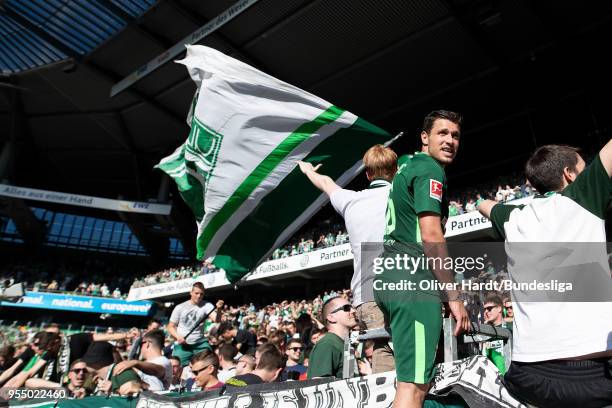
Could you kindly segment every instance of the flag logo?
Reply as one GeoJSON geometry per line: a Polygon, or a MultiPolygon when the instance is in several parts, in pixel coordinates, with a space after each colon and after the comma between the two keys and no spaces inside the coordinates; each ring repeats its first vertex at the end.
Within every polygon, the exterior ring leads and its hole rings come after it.
{"type": "Polygon", "coordinates": [[[442,200],[442,183],[436,180],[432,179],[430,179],[430,197],[437,200],[441,202],[442,200]]]}

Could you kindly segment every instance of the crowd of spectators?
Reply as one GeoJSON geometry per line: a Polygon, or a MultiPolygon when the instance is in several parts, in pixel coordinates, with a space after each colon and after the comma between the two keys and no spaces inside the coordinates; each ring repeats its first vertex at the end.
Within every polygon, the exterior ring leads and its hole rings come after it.
{"type": "MultiPolygon", "coordinates": [[[[153,320],[143,329],[134,328],[117,332],[110,328],[101,332],[76,332],[51,324],[46,327],[2,326],[0,357],[0,386],[18,387],[64,386],[71,397],[78,398],[90,395],[131,395],[145,389],[156,391],[199,391],[277,381],[304,380],[309,378],[309,362],[316,344],[327,335],[326,343],[333,343],[337,335],[324,323],[330,319],[330,314],[343,310],[353,316],[344,319],[346,330],[353,330],[353,339],[360,328],[358,324],[353,327],[354,311],[350,305],[351,290],[341,289],[324,292],[312,299],[288,300],[257,307],[253,303],[231,306],[218,299],[214,313],[210,315],[203,326],[204,334],[211,349],[194,355],[186,365],[171,354],[176,342],[161,321],[153,320]],[[334,302],[341,305],[330,312],[328,305],[334,302]],[[328,310],[324,318],[324,306],[328,310]]],[[[479,321],[500,325],[499,313],[503,313],[504,324],[511,322],[511,302],[501,294],[478,298],[479,294],[469,294],[469,302],[479,306],[470,309],[479,321]]],[[[372,342],[366,342],[354,350],[358,363],[355,375],[371,374],[372,342]]],[[[488,262],[484,269],[473,276],[474,280],[504,279],[506,273],[488,262]]],[[[331,352],[330,345],[318,347],[317,361],[327,361],[321,353],[331,352]]],[[[337,362],[329,366],[333,376],[341,376],[337,362]]],[[[322,363],[317,363],[318,373],[322,363]]]]}
{"type": "Polygon", "coordinates": [[[135,276],[143,273],[133,266],[127,266],[117,263],[95,259],[62,259],[53,257],[31,258],[20,257],[13,259],[8,259],[0,265],[0,285],[7,287],[15,283],[22,283],[27,290],[45,292],[57,292],[91,296],[95,296],[119,298],[124,298],[127,294],[135,276]]]}
{"type": "Polygon", "coordinates": [[[520,174],[514,174],[499,179],[494,183],[486,183],[467,190],[463,189],[459,192],[450,191],[449,210],[449,217],[471,212],[477,211],[477,207],[480,202],[486,199],[490,199],[499,202],[506,202],[530,196],[536,192],[525,180],[520,174]]]}
{"type": "Polygon", "coordinates": [[[205,261],[201,263],[200,262],[189,265],[168,268],[141,278],[134,280],[132,287],[142,287],[177,280],[197,277],[201,275],[217,272],[217,268],[209,261],[205,261]]]}

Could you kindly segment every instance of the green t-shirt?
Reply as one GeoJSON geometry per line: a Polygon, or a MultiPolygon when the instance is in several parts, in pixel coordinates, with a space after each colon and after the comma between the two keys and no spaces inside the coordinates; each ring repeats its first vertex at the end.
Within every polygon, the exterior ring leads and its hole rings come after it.
{"type": "Polygon", "coordinates": [[[307,375],[308,379],[319,377],[324,377],[333,376],[337,378],[342,378],[343,364],[344,340],[333,333],[326,333],[315,345],[310,355],[307,375]]]}
{"type": "Polygon", "coordinates": [[[447,190],[446,177],[443,167],[434,159],[425,153],[418,152],[411,156],[402,156],[398,161],[399,166],[398,171],[393,180],[389,196],[386,215],[385,244],[390,245],[396,243],[405,244],[422,243],[418,219],[418,215],[425,212],[432,212],[440,215],[442,219],[448,216],[448,204],[444,198],[447,190]]]}
{"type": "MultiPolygon", "coordinates": [[[[507,340],[492,340],[482,344],[486,351],[486,356],[489,360],[493,362],[503,376],[505,374],[508,368],[505,363],[504,344],[507,343],[507,340]]],[[[503,323],[494,327],[502,327],[507,329],[512,333],[512,323],[503,323]]]]}

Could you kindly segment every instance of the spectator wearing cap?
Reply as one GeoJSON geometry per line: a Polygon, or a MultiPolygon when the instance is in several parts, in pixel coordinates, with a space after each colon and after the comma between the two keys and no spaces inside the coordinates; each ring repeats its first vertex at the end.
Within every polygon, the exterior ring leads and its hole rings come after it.
{"type": "Polygon", "coordinates": [[[229,344],[223,344],[218,348],[217,353],[219,357],[219,361],[220,369],[218,375],[218,379],[222,382],[224,382],[236,375],[236,367],[237,365],[235,361],[236,355],[238,354],[238,350],[233,345],[229,344]]]}
{"type": "Polygon", "coordinates": [[[257,336],[248,330],[240,329],[234,326],[229,322],[224,322],[220,324],[217,332],[218,336],[236,347],[241,354],[251,354],[255,353],[257,341],[257,336]]]}
{"type": "Polygon", "coordinates": [[[190,365],[193,376],[193,380],[188,382],[187,388],[191,390],[194,384],[203,391],[208,391],[223,387],[224,383],[220,381],[217,376],[219,367],[219,358],[215,353],[209,350],[206,350],[195,355],[191,360],[190,365]]]}
{"type": "Polygon", "coordinates": [[[320,377],[330,377],[342,378],[343,364],[344,343],[349,334],[350,330],[356,326],[355,311],[351,304],[346,300],[340,297],[336,297],[328,300],[323,307],[323,318],[326,323],[328,333],[316,343],[309,357],[308,375],[308,379],[320,377]]]}
{"type": "Polygon", "coordinates": [[[226,383],[226,385],[239,387],[256,384],[269,383],[274,382],[278,377],[284,367],[282,353],[275,347],[268,349],[262,353],[255,369],[253,372],[246,374],[238,375],[230,379],[226,383]]]}
{"type": "Polygon", "coordinates": [[[144,360],[128,360],[118,363],[115,368],[113,374],[118,375],[128,369],[134,369],[142,381],[148,385],[148,389],[152,391],[162,391],[168,389],[172,381],[172,366],[170,362],[162,353],[164,342],[164,335],[159,329],[145,334],[142,341],[141,358],[144,360]]]}
{"type": "Polygon", "coordinates": [[[301,364],[300,363],[301,354],[304,349],[302,342],[298,339],[293,339],[289,341],[285,354],[287,358],[286,364],[281,377],[285,379],[292,379],[297,380],[301,376],[307,372],[307,367],[301,364]]]}

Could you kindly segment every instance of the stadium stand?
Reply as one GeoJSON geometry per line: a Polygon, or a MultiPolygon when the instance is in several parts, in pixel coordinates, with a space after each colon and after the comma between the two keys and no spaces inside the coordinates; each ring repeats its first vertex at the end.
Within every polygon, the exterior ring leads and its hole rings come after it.
{"type": "MultiPolygon", "coordinates": [[[[438,0],[367,2],[343,2],[255,0],[206,2],[191,0],[0,0],[0,155],[0,291],[15,283],[24,283],[26,295],[0,301],[0,398],[6,398],[5,390],[63,386],[71,399],[98,395],[82,406],[134,406],[137,393],[143,406],[163,405],[153,393],[141,393],[154,375],[179,397],[199,391],[189,366],[169,382],[166,361],[144,367],[132,357],[148,346],[146,335],[160,329],[164,356],[169,357],[176,345],[166,329],[172,308],[185,300],[194,281],[206,282],[206,298],[219,312],[204,321],[204,334],[213,350],[227,342],[239,344],[247,332],[255,336],[257,353],[236,356],[236,370],[249,374],[267,349],[266,362],[285,352],[291,338],[302,342],[298,364],[306,366],[314,344],[325,335],[321,313],[325,301],[337,296],[350,300],[347,277],[352,273],[346,230],[329,205],[322,208],[262,264],[234,286],[213,263],[196,261],[196,224],[176,185],[153,166],[172,153],[191,131],[185,119],[196,89],[185,68],[166,61],[180,59],[184,43],[197,43],[215,48],[264,72],[321,97],[394,134],[406,133],[391,146],[401,155],[415,151],[423,114],[440,107],[461,111],[466,120],[458,159],[449,170],[449,242],[490,241],[491,229],[475,210],[481,198],[513,203],[536,193],[525,181],[520,168],[534,147],[549,143],[568,143],[593,151],[608,140],[612,127],[611,78],[606,64],[590,63],[607,48],[612,10],[610,2],[438,0]],[[230,339],[217,334],[222,323],[238,330],[230,339]],[[108,96],[118,83],[129,83],[118,94],[108,96]]],[[[499,396],[498,406],[524,407],[504,390],[501,374],[507,365],[513,302],[501,292],[502,330],[483,326],[498,300],[488,292],[467,290],[464,294],[475,331],[454,341],[451,320],[445,320],[444,343],[438,380],[454,376],[478,379],[472,390],[494,384],[475,399],[463,388],[465,404],[478,408],[493,406],[490,396],[499,396]],[[468,366],[477,367],[478,373],[462,376],[468,366]]],[[[305,382],[301,375],[246,390],[253,395],[289,395],[297,387],[304,392],[298,406],[325,405],[321,396],[329,396],[329,406],[391,406],[395,376],[367,377],[368,343],[355,341],[357,365],[346,364],[348,382],[332,382],[328,379],[305,382]]],[[[477,284],[507,279],[506,265],[490,262],[461,278],[477,284]]],[[[234,398],[241,392],[229,388],[188,395],[192,402],[199,399],[234,398]]],[[[348,187],[357,191],[366,187],[358,176],[348,187]]],[[[51,399],[48,406],[64,405],[51,399]]]]}

